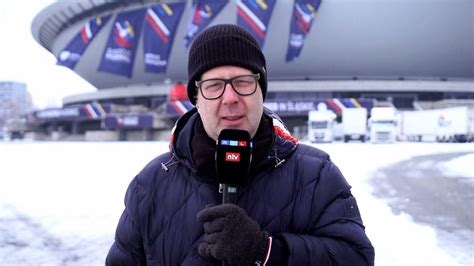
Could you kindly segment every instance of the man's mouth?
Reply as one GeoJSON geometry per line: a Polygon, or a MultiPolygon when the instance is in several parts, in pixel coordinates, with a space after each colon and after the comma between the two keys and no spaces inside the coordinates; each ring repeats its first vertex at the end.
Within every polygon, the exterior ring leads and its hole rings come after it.
{"type": "Polygon", "coordinates": [[[233,121],[235,121],[240,119],[244,116],[225,116],[227,117],[223,117],[224,120],[233,121]]]}

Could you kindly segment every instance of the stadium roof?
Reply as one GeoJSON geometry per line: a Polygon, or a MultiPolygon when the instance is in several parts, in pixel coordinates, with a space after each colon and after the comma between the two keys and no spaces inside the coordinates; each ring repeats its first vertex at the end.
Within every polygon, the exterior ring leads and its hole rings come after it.
{"type": "MultiPolygon", "coordinates": [[[[267,36],[263,50],[267,57],[269,74],[269,80],[362,80],[366,79],[397,80],[449,80],[474,81],[474,2],[470,0],[323,0],[299,58],[292,62],[286,63],[285,56],[288,43],[291,14],[293,1],[277,1],[268,28],[267,36]]],[[[91,43],[74,69],[76,73],[100,89],[160,82],[187,81],[187,53],[183,38],[186,32],[191,12],[191,1],[187,1],[185,10],[179,24],[169,60],[168,70],[164,75],[144,72],[142,41],[140,42],[131,78],[97,71],[109,33],[112,28],[112,21],[108,22],[91,43]]],[[[59,1],[47,7],[38,14],[32,25],[32,33],[37,42],[57,56],[88,19],[101,14],[116,14],[121,11],[162,2],[158,0],[123,1],[90,0],[88,1],[59,1]]],[[[236,23],[236,2],[231,0],[211,24],[228,23],[236,23]]]]}
{"type": "Polygon", "coordinates": [[[151,2],[159,2],[156,0],[122,0],[118,1],[102,0],[65,1],[59,1],[47,7],[38,14],[32,24],[32,33],[35,40],[48,50],[52,52],[52,47],[58,36],[65,30],[72,25],[81,21],[86,18],[109,12],[113,10],[125,7],[129,5],[146,3],[151,2]]]}

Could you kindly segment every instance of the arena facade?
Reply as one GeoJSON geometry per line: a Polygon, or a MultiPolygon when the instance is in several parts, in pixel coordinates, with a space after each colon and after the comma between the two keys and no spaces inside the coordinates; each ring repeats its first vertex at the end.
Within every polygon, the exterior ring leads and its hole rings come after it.
{"type": "Polygon", "coordinates": [[[91,0],[87,1],[58,1],[42,10],[32,22],[32,33],[36,41],[58,58],[58,64],[68,67],[97,88],[97,92],[64,97],[62,108],[39,110],[29,116],[29,120],[38,131],[55,139],[84,138],[89,140],[110,139],[158,139],[166,137],[175,120],[192,106],[187,100],[184,86],[187,82],[187,47],[196,33],[210,25],[225,23],[234,23],[246,27],[257,37],[267,58],[269,88],[265,105],[280,114],[292,130],[305,125],[308,111],[315,109],[321,102],[340,115],[345,108],[368,108],[379,105],[390,105],[403,110],[473,103],[474,95],[474,4],[471,0],[440,1],[412,0],[325,0],[320,1],[219,0],[176,1],[168,0],[126,0],[122,1],[91,0]]]}

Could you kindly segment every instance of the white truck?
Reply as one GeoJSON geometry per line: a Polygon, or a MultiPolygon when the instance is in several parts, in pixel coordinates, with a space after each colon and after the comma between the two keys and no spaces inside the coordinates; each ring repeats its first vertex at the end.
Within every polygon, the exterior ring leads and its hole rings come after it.
{"type": "Polygon", "coordinates": [[[370,132],[370,139],[372,143],[392,143],[396,141],[397,129],[397,112],[395,108],[391,107],[373,107],[371,110],[371,116],[369,120],[370,132]]]}
{"type": "Polygon", "coordinates": [[[25,135],[26,132],[31,131],[31,128],[27,123],[26,119],[22,118],[12,118],[7,120],[3,128],[3,134],[4,134],[3,138],[7,140],[23,139],[25,135]]]}
{"type": "Polygon", "coordinates": [[[440,116],[438,118],[438,124],[439,126],[437,134],[437,141],[463,142],[467,142],[474,141],[474,109],[470,109],[465,106],[463,107],[454,107],[442,109],[440,116]]]}
{"type": "Polygon", "coordinates": [[[459,142],[474,141],[474,110],[467,107],[449,107],[451,108],[433,109],[429,110],[409,111],[402,112],[401,121],[401,137],[409,141],[427,141],[450,142],[459,142]]]}
{"type": "Polygon", "coordinates": [[[333,126],[335,122],[336,116],[335,112],[328,110],[312,110],[308,112],[308,140],[311,142],[332,142],[334,138],[333,130],[333,126]]]}
{"type": "Polygon", "coordinates": [[[367,108],[345,108],[342,113],[342,117],[343,137],[345,143],[351,140],[358,140],[365,143],[367,131],[367,108]]]}
{"type": "Polygon", "coordinates": [[[412,141],[435,141],[438,127],[437,120],[437,116],[439,115],[437,110],[419,110],[417,111],[406,111],[400,112],[400,128],[399,137],[401,140],[412,141]]]}

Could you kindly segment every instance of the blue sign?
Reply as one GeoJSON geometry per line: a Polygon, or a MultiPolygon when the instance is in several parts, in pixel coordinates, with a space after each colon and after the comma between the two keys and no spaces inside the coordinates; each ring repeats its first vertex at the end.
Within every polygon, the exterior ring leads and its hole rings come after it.
{"type": "Polygon", "coordinates": [[[185,2],[176,2],[178,3],[161,4],[153,6],[147,9],[146,20],[144,27],[144,54],[145,72],[165,73],[168,64],[168,60],[177,27],[185,7],[185,2]]]}
{"type": "Polygon", "coordinates": [[[287,62],[292,61],[298,57],[303,47],[304,41],[306,37],[310,30],[313,21],[315,17],[320,4],[322,0],[295,0],[294,4],[292,20],[291,23],[290,34],[286,59],[287,62]]]}
{"type": "Polygon", "coordinates": [[[57,60],[57,65],[61,65],[73,69],[81,57],[83,53],[93,39],[103,26],[106,24],[110,17],[110,15],[105,16],[93,18],[86,23],[76,35],[58,55],[57,60]]]}
{"type": "Polygon", "coordinates": [[[68,106],[60,108],[50,108],[37,111],[33,112],[30,120],[33,121],[71,121],[76,119],[89,120],[95,120],[100,119],[104,117],[110,112],[111,108],[110,104],[101,104],[97,102],[92,102],[84,105],[68,106]]]}
{"type": "Polygon", "coordinates": [[[255,38],[260,46],[263,47],[266,36],[268,26],[276,0],[237,0],[237,24],[243,27],[249,31],[255,38]]]}
{"type": "Polygon", "coordinates": [[[104,120],[104,127],[111,130],[122,129],[149,129],[153,128],[153,114],[149,113],[143,114],[125,114],[117,115],[119,114],[111,115],[107,115],[104,120]]]}
{"type": "Polygon", "coordinates": [[[306,114],[312,110],[316,110],[319,104],[324,103],[327,107],[328,110],[333,110],[336,114],[340,115],[345,108],[366,108],[369,112],[374,105],[374,99],[368,99],[364,98],[360,99],[350,98],[345,98],[341,99],[335,98],[329,98],[325,99],[304,99],[298,100],[276,99],[264,102],[264,106],[269,109],[277,113],[282,117],[299,115],[306,114]]]}
{"type": "Polygon", "coordinates": [[[132,76],[132,72],[135,55],[143,22],[146,9],[138,9],[136,10],[128,11],[118,14],[115,20],[113,28],[110,33],[108,41],[103,53],[102,60],[99,66],[99,71],[107,72],[130,77],[132,76]]]}
{"type": "Polygon", "coordinates": [[[228,0],[194,0],[192,8],[192,17],[190,22],[188,26],[187,32],[185,38],[185,44],[187,48],[192,42],[197,34],[201,32],[204,28],[208,26],[210,23],[224,7],[227,4],[228,0]]]}

